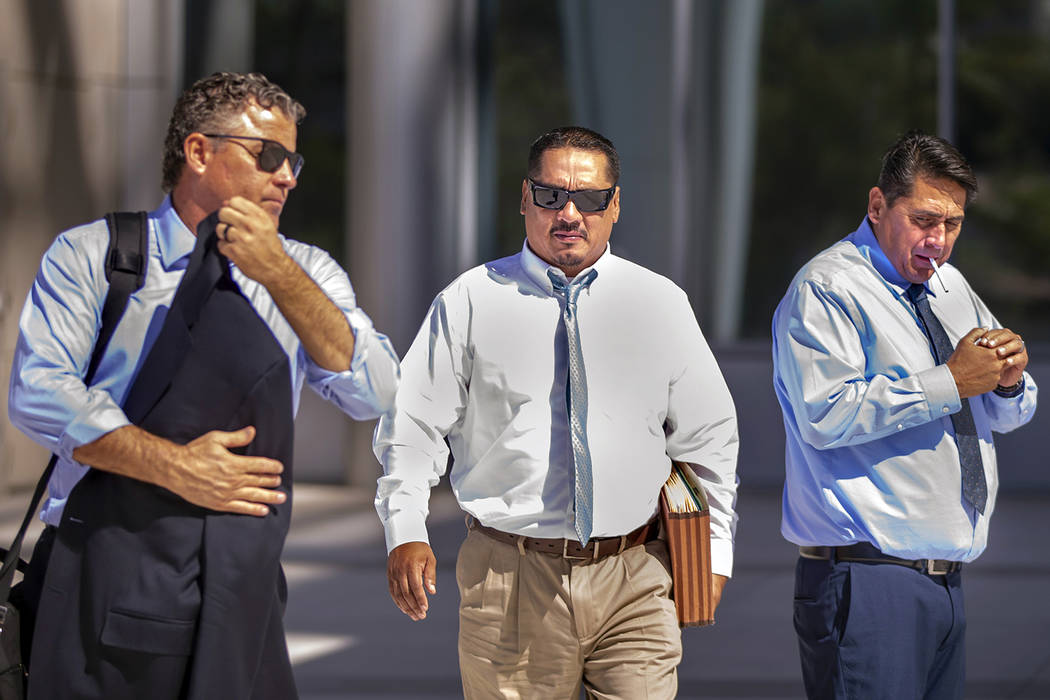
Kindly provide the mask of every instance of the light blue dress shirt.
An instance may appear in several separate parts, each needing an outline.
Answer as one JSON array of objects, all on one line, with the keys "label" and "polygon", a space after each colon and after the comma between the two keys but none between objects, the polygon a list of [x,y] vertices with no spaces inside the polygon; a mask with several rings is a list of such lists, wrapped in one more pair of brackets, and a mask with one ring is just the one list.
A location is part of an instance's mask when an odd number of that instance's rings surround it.
[{"label": "light blue dress shirt", "polygon": [[[101,323],[101,309],[108,289],[103,262],[110,238],[104,219],[62,232],[46,253],[20,316],[20,336],[14,353],[9,398],[9,414],[13,424],[59,457],[41,517],[46,523],[57,525],[69,493],[88,468],[72,459],[73,450],[129,423],[121,407],[132,382],[160,330],[197,238],[176,214],[169,197],[149,217],[148,267],[144,287],[133,294],[98,368],[92,387],[82,383]],[[295,411],[304,382],[353,418],[373,418],[391,407],[400,377],[397,355],[386,336],[376,331],[367,315],[357,306],[351,283],[342,268],[322,249],[281,237],[285,249],[345,315],[356,339],[350,370],[332,373],[313,363],[264,287],[232,267],[233,278],[290,358]],[[251,348],[230,348],[229,352],[251,352]]]},{"label": "light blue dress shirt", "polygon": [[[935,364],[928,339],[905,292],[909,285],[888,261],[866,219],[854,233],[816,256],[796,275],[773,317],[774,387],[783,412],[786,435],[786,478],[783,499],[782,535],[800,545],[841,545],[868,541],[887,554],[908,558],[936,558],[970,562],[984,550],[998,485],[996,458],[992,433],[1011,431],[1033,418],[1038,387],[1027,373],[1022,395],[1006,399],[991,392],[969,399],[978,433],[988,489],[988,503],[983,516],[962,498],[959,455],[950,418],[962,405],[948,366]],[[1002,327],[956,269],[947,263],[940,270],[947,292],[935,276],[926,285],[932,306],[953,344],[974,327]]]}]

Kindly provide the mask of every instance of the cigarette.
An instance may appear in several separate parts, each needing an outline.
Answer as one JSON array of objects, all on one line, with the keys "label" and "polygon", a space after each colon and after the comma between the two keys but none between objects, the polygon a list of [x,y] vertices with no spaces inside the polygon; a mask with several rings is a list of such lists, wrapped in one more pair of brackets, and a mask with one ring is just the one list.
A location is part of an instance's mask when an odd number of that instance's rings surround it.
[{"label": "cigarette", "polygon": [[936,276],[945,292],[947,293],[948,291],[943,279],[939,271],[936,261],[932,258],[928,258],[932,266]]}]

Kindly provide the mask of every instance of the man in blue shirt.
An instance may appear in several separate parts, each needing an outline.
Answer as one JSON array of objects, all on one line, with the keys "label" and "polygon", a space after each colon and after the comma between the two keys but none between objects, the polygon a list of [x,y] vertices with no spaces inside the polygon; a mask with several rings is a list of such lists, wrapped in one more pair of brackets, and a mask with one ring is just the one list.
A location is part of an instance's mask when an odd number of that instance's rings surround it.
[{"label": "man in blue shirt", "polygon": [[957,698],[963,695],[965,622],[961,589],[961,564],[975,559],[985,547],[998,484],[992,432],[1008,432],[1032,419],[1038,389],[1025,370],[1029,358],[1021,336],[1001,326],[956,268],[947,263],[978,184],[967,162],[951,143],[914,131],[901,138],[886,154],[877,186],[870,189],[867,216],[855,232],[816,256],[796,275],[773,317],[774,387],[783,412],[786,435],[786,466],[782,534],[801,548],[796,570],[795,621],[807,694],[813,698]]},{"label": "man in blue shirt", "polygon": [[[391,407],[399,378],[398,359],[388,339],[374,329],[368,316],[358,307],[347,275],[324,250],[282,237],[278,231],[279,218],[304,161],[295,150],[298,123],[305,115],[304,107],[260,74],[217,73],[196,83],[180,97],[173,112],[165,144],[162,185],[169,195],[148,217],[148,256],[144,287],[133,294],[90,387],[82,382],[97,336],[108,286],[103,271],[109,237],[104,220],[64,231],[45,254],[20,319],[20,334],[12,367],[9,407],[12,423],[59,456],[41,516],[48,526],[34,555],[32,580],[39,580],[71,490],[91,468],[155,484],[204,509],[263,518],[288,497],[281,487],[282,464],[274,459],[237,454],[256,437],[251,424],[232,431],[210,431],[180,445],[130,423],[122,407],[138,371],[158,335],[196,243],[197,224],[217,210],[218,250],[229,260],[231,277],[289,359],[293,410],[304,382],[355,419],[373,418]],[[230,347],[229,352],[251,352],[250,348]]]}]

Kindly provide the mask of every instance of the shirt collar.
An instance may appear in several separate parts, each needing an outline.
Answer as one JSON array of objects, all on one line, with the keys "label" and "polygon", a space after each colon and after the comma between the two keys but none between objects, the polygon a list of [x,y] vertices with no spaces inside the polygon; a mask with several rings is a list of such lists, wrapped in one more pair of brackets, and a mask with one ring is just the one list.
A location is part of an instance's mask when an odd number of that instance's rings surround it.
[{"label": "shirt collar", "polygon": [[[526,274],[531,281],[549,294],[553,295],[553,285],[547,274],[547,269],[553,269],[560,275],[564,276],[560,269],[555,266],[549,264],[537,256],[531,249],[526,241],[523,246],[521,257],[522,266]],[[605,251],[593,265],[580,271],[578,275],[583,274],[592,269],[600,271],[611,256],[611,247],[607,242]]]},{"label": "shirt collar", "polygon": [[[852,234],[848,238],[890,286],[902,297],[912,284],[900,275],[881,247],[871,227],[869,219],[865,217],[858,229]],[[927,284],[927,293],[936,296],[932,285]]]},{"label": "shirt collar", "polygon": [[171,203],[171,197],[169,193],[157,209],[150,213],[150,217],[154,222],[160,255],[165,269],[171,269],[177,263],[190,255],[196,243],[196,236],[188,228],[178,215]]}]

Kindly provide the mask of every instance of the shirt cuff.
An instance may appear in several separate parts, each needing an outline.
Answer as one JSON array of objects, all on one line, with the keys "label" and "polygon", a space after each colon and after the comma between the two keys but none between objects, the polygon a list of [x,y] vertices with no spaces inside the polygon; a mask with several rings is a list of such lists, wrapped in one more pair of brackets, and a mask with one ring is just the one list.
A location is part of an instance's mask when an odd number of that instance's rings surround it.
[{"label": "shirt cuff", "polygon": [[400,367],[398,358],[386,336],[376,331],[367,316],[357,308],[344,314],[354,335],[354,348],[349,369],[342,372],[333,372],[320,367],[308,359],[311,364],[311,384],[324,399],[333,401],[352,417],[359,420],[371,419],[383,414],[392,407],[400,379]]},{"label": "shirt cuff", "polygon": [[722,575],[731,578],[734,560],[733,543],[728,540],[711,538],[711,564],[712,574]]},{"label": "shirt cuff", "polygon": [[962,401],[958,393],[958,389],[953,376],[947,365],[942,364],[916,374],[929,408],[931,421],[958,412],[962,407]]},{"label": "shirt cuff", "polygon": [[108,401],[109,405],[90,404],[76,416],[60,436],[57,447],[57,454],[62,460],[75,461],[72,454],[75,449],[83,445],[91,443],[112,431],[130,424],[129,420],[122,410]]},{"label": "shirt cuff", "polygon": [[374,327],[370,319],[362,310],[356,308],[344,313],[354,337],[354,347],[351,359],[350,370],[352,372],[363,367],[367,360],[368,348],[370,340],[369,336],[375,332]]},{"label": "shirt cuff", "polygon": [[393,516],[384,523],[385,537],[388,554],[398,546],[410,542],[423,542],[429,544],[429,538],[426,526],[426,515],[417,513],[400,513],[396,516]]}]

